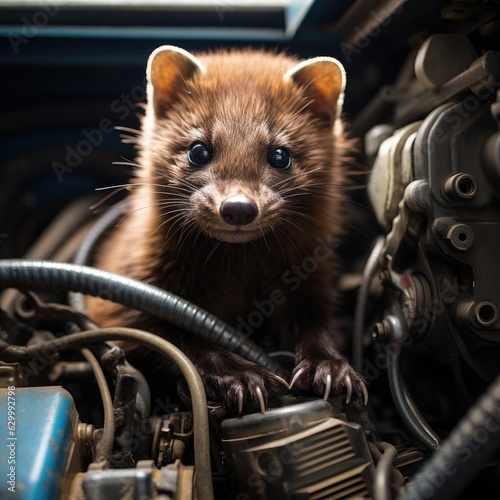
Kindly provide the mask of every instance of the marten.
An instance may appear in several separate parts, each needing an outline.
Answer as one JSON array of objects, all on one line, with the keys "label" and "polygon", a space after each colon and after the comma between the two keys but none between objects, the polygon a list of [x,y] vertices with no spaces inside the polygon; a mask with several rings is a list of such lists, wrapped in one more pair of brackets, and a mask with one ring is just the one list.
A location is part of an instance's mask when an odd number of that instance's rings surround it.
[{"label": "marten", "polygon": [[[125,216],[104,241],[94,260],[98,267],[152,284],[188,299],[255,339],[271,339],[277,347],[295,351],[295,367],[288,383],[263,366],[256,365],[231,352],[136,311],[98,299],[88,299],[89,316],[102,327],[127,326],[146,329],[173,342],[185,352],[201,374],[209,400],[220,401],[228,413],[239,414],[265,409],[267,402],[290,387],[325,398],[347,391],[347,403],[353,397],[367,399],[363,379],[338,351],[340,331],[334,312],[339,299],[335,283],[339,272],[339,259],[334,250],[344,232],[342,211],[346,182],[346,163],[352,147],[343,130],[341,115],[346,75],[342,64],[330,57],[316,57],[302,62],[285,54],[255,50],[228,50],[195,55],[174,46],[161,46],[152,53],[147,64],[147,105],[137,142],[138,158],[134,177],[130,184],[129,207]],[[144,363],[146,371],[154,367],[156,379],[168,378],[165,364],[157,361]],[[143,349],[127,346],[132,356]]]}]

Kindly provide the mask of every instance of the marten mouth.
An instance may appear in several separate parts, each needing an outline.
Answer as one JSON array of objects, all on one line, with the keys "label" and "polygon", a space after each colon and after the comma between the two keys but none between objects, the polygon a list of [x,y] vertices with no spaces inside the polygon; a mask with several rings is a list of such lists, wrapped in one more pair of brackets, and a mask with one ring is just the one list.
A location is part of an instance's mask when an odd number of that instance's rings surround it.
[{"label": "marten mouth", "polygon": [[252,229],[243,229],[237,226],[236,228],[229,230],[217,228],[212,228],[214,229],[206,233],[211,237],[226,243],[245,243],[256,240],[262,238],[263,234],[264,234],[262,230]]}]

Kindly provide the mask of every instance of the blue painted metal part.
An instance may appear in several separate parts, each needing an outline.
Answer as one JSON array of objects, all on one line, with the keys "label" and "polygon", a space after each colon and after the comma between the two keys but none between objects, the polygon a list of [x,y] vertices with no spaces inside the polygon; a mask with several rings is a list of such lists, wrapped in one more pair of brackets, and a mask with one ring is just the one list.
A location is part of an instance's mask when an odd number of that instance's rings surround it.
[{"label": "blue painted metal part", "polygon": [[[10,498],[7,493],[15,493],[12,498],[24,500],[53,500],[58,497],[59,488],[68,458],[74,430],[76,431],[77,415],[72,396],[65,390],[60,387],[38,387],[36,388],[15,388],[14,392],[0,388],[0,441],[1,445],[0,456],[0,498]],[[14,410],[14,420],[8,418]]]}]

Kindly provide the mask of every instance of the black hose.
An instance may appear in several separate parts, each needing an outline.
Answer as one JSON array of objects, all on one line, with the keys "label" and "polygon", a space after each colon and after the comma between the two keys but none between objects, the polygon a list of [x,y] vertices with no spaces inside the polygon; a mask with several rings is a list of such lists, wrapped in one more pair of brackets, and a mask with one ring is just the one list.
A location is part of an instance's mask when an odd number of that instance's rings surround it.
[{"label": "black hose", "polygon": [[398,496],[398,500],[412,500],[429,499],[440,500],[457,498],[464,488],[477,474],[480,470],[500,448],[500,374],[474,405],[473,405],[437,451],[432,456],[424,466],[422,470],[410,484],[406,492]]},{"label": "black hose", "polygon": [[103,405],[104,416],[103,433],[96,447],[95,462],[99,462],[103,461],[108,463],[112,453],[115,437],[116,430],[114,416],[113,400],[103,371],[95,356],[89,348],[83,347],[80,349],[82,354],[91,367],[99,390]]},{"label": "black hose", "polygon": [[400,373],[397,357],[391,352],[387,357],[389,386],[396,407],[401,417],[406,424],[418,440],[429,450],[435,450],[439,448],[439,438],[423,417],[414,402]]},{"label": "black hose", "polygon": [[396,448],[388,443],[385,443],[383,455],[380,458],[376,468],[373,489],[373,500],[390,500],[394,497],[391,485],[394,461],[397,455],[397,451]]},{"label": "black hose", "polygon": [[395,405],[399,414],[414,436],[427,448],[433,451],[439,448],[440,438],[430,426],[420,412],[409,392],[403,379],[399,367],[399,358],[401,348],[398,341],[402,335],[402,328],[399,319],[395,316],[390,315],[385,318],[390,324],[392,346],[388,347],[386,356],[387,364],[387,371],[390,391]]},{"label": "black hose", "polygon": [[[112,226],[116,224],[119,218],[123,216],[129,200],[125,200],[112,207],[101,216],[98,219],[86,235],[73,259],[73,263],[80,265],[89,265],[92,252],[100,239]],[[71,292],[68,295],[69,303],[71,307],[83,313],[86,311],[84,297],[83,293]]]},{"label": "black hose", "polygon": [[364,355],[363,342],[363,330],[365,322],[366,309],[371,282],[376,271],[382,249],[384,246],[385,241],[383,237],[379,237],[376,242],[367,261],[363,272],[361,285],[357,295],[353,329],[353,366],[359,373],[363,373],[363,359]]},{"label": "black hose", "polygon": [[245,336],[213,315],[184,299],[157,287],[129,278],[95,268],[73,264],[21,259],[9,259],[0,261],[0,288],[14,287],[50,291],[76,291],[120,303],[128,307],[139,310],[175,325],[185,331],[190,332],[204,339],[218,344],[248,360],[266,367],[282,377],[286,377],[288,373],[259,347]]}]

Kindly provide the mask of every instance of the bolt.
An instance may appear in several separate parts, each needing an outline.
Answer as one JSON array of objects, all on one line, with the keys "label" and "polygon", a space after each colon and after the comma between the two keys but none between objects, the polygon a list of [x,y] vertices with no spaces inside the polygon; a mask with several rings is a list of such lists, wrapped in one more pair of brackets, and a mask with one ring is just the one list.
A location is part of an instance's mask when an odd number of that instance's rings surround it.
[{"label": "bolt", "polygon": [[77,429],[77,438],[81,446],[82,453],[84,457],[90,458],[92,455],[92,450],[94,439],[94,433],[95,429],[94,425],[90,424],[83,423],[79,423]]},{"label": "bolt", "polygon": [[389,326],[385,320],[381,322],[376,322],[371,328],[371,337],[374,342],[386,342],[389,338],[390,333]]}]

